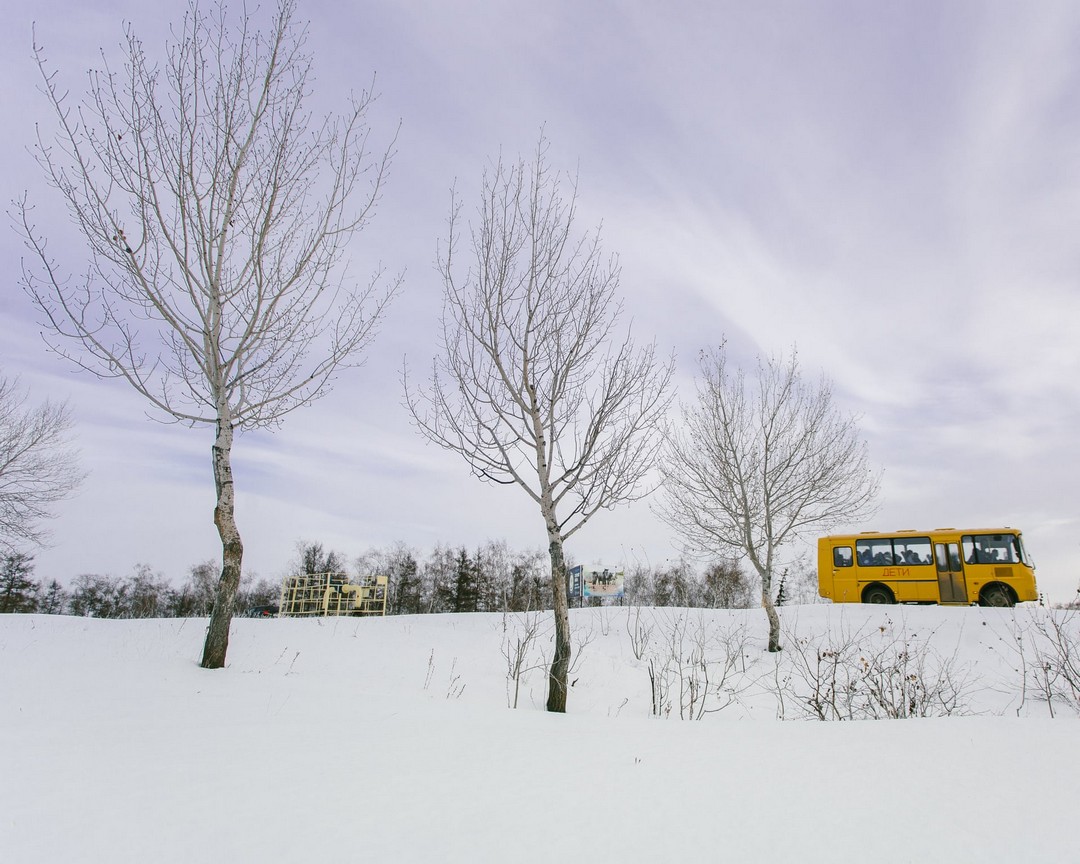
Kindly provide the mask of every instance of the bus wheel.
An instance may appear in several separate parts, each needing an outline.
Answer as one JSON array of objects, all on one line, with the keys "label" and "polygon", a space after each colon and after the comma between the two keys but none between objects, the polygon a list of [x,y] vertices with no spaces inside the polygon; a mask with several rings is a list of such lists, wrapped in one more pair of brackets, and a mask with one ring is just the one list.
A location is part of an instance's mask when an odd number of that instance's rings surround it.
[{"label": "bus wheel", "polygon": [[980,605],[990,607],[1011,607],[1015,605],[1015,601],[1011,592],[1005,586],[999,585],[992,585],[983,590],[980,595]]},{"label": "bus wheel", "polygon": [[874,604],[891,604],[895,602],[895,598],[887,587],[881,586],[872,586],[865,591],[863,595],[863,602]]}]

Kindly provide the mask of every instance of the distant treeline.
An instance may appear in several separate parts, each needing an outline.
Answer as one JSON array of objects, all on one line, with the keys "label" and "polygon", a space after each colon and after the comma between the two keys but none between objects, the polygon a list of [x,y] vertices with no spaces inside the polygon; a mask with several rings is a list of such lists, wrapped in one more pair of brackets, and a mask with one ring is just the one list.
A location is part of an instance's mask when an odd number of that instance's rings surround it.
[{"label": "distant treeline", "polygon": [[[504,541],[491,541],[472,551],[463,546],[437,545],[425,557],[404,543],[370,550],[348,566],[344,554],[324,550],[321,543],[299,542],[295,559],[287,564],[285,574],[335,572],[388,576],[387,614],[523,611],[552,608],[549,558],[543,550],[513,551]],[[20,552],[0,558],[0,613],[45,613],[107,618],[204,617],[211,613],[220,567],[212,559],[193,565],[179,588],[147,564],[138,564],[128,576],[81,574],[67,588],[55,580],[35,580],[33,557]],[[759,585],[731,560],[720,560],[701,566],[681,558],[661,565],[636,564],[625,571],[625,598],[608,602],[657,607],[747,608],[760,605]],[[235,614],[242,615],[249,609],[278,604],[282,579],[244,578],[235,605]],[[779,582],[778,603],[812,602],[816,597],[816,581],[807,567],[789,571]]]}]

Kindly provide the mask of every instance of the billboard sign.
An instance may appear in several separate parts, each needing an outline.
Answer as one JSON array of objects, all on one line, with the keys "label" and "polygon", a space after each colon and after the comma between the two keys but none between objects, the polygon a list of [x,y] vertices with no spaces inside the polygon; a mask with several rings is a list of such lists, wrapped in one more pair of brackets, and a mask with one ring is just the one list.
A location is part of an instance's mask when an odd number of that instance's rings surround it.
[{"label": "billboard sign", "polygon": [[568,598],[581,598],[583,590],[583,567],[581,565],[569,569]]},{"label": "billboard sign", "polygon": [[616,571],[606,568],[602,569],[582,569],[583,598],[599,597],[620,598],[624,596],[624,574],[622,570]]}]

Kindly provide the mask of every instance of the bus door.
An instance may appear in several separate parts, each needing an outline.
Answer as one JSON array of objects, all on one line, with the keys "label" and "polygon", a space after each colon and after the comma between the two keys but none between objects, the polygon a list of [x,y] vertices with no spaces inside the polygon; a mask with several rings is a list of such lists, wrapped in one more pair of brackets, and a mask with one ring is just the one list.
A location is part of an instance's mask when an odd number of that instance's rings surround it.
[{"label": "bus door", "polygon": [[940,603],[968,603],[962,560],[958,543],[952,542],[947,543],[937,542],[935,546],[935,557],[940,597]]}]

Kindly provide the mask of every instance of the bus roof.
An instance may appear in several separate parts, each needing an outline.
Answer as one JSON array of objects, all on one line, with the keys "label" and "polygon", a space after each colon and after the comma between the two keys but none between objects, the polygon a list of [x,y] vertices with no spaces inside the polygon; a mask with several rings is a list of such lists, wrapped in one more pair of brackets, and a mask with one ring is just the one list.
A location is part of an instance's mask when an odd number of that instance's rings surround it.
[{"label": "bus roof", "polygon": [[869,531],[847,534],[839,534],[829,535],[820,539],[852,539],[881,537],[918,536],[939,535],[943,534],[954,535],[971,535],[1002,534],[1007,533],[1019,535],[1023,533],[1018,529],[1006,526],[996,526],[998,527],[966,528],[959,529],[948,527],[918,530],[914,529],[902,529],[891,531]]}]

